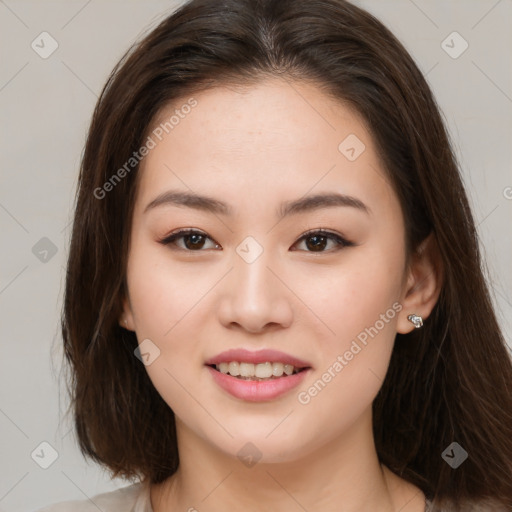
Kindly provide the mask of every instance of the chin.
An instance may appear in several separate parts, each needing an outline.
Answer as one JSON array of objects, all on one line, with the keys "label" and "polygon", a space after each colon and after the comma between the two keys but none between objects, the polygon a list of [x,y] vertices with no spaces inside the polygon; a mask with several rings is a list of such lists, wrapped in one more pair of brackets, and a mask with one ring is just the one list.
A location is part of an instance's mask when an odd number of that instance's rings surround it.
[{"label": "chin", "polygon": [[238,434],[232,430],[231,432],[235,437],[227,442],[225,438],[219,443],[220,440],[214,440],[210,439],[210,443],[216,446],[216,448],[229,456],[237,459],[249,468],[257,464],[269,464],[292,463],[305,455],[306,449],[302,445],[304,439],[297,439],[293,437],[287,436],[285,431],[282,435],[272,434],[266,438],[267,430],[262,430],[257,435],[251,436],[246,432]]}]

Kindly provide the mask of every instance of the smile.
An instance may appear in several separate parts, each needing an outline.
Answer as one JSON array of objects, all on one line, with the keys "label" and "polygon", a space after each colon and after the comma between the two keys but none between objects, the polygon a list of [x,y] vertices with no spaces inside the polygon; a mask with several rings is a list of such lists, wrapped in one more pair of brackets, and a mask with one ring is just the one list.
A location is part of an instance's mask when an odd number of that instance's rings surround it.
[{"label": "smile", "polygon": [[229,362],[222,362],[213,366],[220,372],[224,374],[228,374],[232,376],[240,379],[260,381],[274,379],[282,377],[284,375],[289,376],[304,369],[280,362],[266,362],[257,364],[234,361]]},{"label": "smile", "polygon": [[[240,375],[234,376],[230,374],[230,367],[232,362],[216,365],[205,365],[212,378],[214,383],[220,387],[223,391],[234,397],[245,401],[254,402],[262,402],[274,400],[286,394],[299,385],[311,370],[311,368],[305,368],[297,369],[292,366],[292,373],[287,374],[281,362],[276,365],[282,365],[283,369],[280,376],[272,375],[268,377],[256,377],[257,368],[251,369],[250,366],[261,366],[247,363],[250,367],[244,370],[244,363],[239,363],[239,371],[249,372],[253,375]],[[269,367],[274,369],[274,363],[269,362],[260,364],[264,367],[265,372],[269,372]],[[222,370],[228,370],[223,372],[215,367],[222,365]],[[276,372],[280,371],[280,367],[276,366]],[[234,364],[232,368],[237,368]],[[227,369],[224,365],[228,365]]]}]

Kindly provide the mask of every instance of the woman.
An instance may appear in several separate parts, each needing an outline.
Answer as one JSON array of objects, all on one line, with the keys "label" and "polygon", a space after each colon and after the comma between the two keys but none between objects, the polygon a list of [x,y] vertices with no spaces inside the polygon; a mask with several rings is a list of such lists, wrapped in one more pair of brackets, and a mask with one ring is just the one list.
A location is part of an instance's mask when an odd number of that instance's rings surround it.
[{"label": "woman", "polygon": [[420,512],[431,511],[508,510],[512,507],[512,366],[482,272],[475,225],[445,128],[428,85],[406,50],[382,24],[366,12],[342,0],[228,0],[221,2],[192,0],[162,22],[116,66],[97,104],[83,157],[68,268],[62,326],[66,355],[71,371],[72,408],[81,451],[132,485],[85,502],[63,503],[42,510],[166,511],[269,510]]}]

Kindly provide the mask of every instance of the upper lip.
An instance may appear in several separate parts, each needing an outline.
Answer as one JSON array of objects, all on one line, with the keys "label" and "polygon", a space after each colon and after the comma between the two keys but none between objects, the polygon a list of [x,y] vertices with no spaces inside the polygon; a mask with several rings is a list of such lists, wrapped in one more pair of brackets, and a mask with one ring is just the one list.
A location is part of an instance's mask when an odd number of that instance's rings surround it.
[{"label": "upper lip", "polygon": [[204,363],[207,365],[213,365],[225,362],[229,362],[233,361],[251,363],[255,364],[269,362],[279,362],[292,365],[297,368],[308,368],[312,366],[309,363],[298,358],[277,350],[265,349],[255,351],[251,351],[239,348],[241,349],[231,349],[223,352],[209,359]]}]

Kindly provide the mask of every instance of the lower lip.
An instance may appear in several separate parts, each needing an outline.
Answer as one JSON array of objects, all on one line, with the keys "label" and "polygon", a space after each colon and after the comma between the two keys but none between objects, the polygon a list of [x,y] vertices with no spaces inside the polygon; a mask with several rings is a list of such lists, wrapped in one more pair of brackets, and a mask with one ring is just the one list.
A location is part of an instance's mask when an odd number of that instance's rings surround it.
[{"label": "lower lip", "polygon": [[215,382],[223,389],[235,397],[243,400],[256,402],[272,400],[286,393],[300,384],[303,380],[310,369],[306,369],[298,373],[265,381],[257,381],[243,380],[221,372],[207,365],[207,367]]}]

